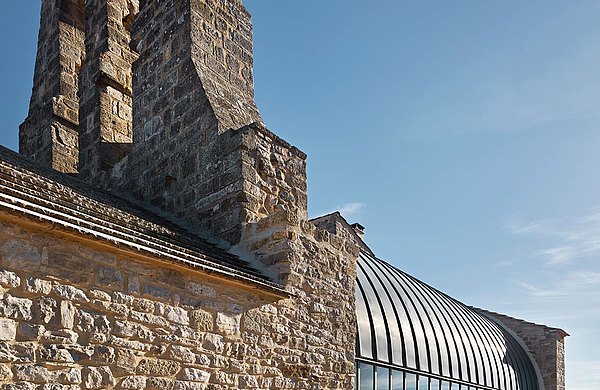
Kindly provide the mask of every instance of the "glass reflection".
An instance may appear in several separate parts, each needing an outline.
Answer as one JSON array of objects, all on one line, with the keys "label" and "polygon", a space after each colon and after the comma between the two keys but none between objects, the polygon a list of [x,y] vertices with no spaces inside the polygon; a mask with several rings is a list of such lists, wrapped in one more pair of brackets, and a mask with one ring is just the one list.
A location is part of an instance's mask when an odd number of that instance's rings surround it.
[{"label": "glass reflection", "polygon": [[360,383],[359,386],[359,390],[373,390],[374,386],[374,368],[372,365],[361,363],[359,367],[359,379]]},{"label": "glass reflection", "polygon": [[405,389],[408,390],[417,390],[417,378],[416,374],[408,373],[406,373],[405,380]]},{"label": "glass reflection", "polygon": [[421,390],[429,390],[429,377],[419,376],[418,381],[418,389]]},{"label": "glass reflection", "polygon": [[484,390],[474,386],[455,383],[419,374],[411,373],[386,367],[360,362],[356,362],[357,376],[354,390]]},{"label": "glass reflection", "polygon": [[390,390],[390,384],[389,380],[390,372],[388,368],[382,367],[377,367],[376,374],[377,379],[376,384],[376,386],[377,390]]},{"label": "glass reflection", "polygon": [[404,373],[401,371],[394,370],[392,371],[391,382],[392,387],[391,385],[392,390],[404,390]]}]

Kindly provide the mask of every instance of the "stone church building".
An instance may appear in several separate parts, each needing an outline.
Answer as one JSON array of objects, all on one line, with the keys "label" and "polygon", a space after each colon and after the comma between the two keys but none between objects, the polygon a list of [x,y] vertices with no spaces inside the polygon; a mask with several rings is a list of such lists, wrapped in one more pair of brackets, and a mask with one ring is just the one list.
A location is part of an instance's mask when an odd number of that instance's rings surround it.
[{"label": "stone church building", "polygon": [[146,389],[169,390],[296,389],[467,390],[564,390],[564,331],[469,307],[378,259],[363,240],[363,227],[349,224],[338,212],[309,221],[307,210],[306,155],[267,129],[254,102],[251,17],[239,0],[42,0],[38,49],[29,114],[20,128],[20,155],[0,147],[0,383],[4,390]]}]

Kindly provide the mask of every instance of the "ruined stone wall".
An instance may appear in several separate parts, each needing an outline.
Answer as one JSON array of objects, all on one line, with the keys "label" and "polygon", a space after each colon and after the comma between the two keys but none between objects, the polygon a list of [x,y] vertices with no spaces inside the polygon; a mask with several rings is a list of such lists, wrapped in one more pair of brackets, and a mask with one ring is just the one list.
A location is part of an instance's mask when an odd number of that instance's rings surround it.
[{"label": "ruined stone wall", "polygon": [[28,117],[20,127],[19,147],[22,154],[32,158],[40,164],[65,173],[76,173],[78,169],[78,117],[79,101],[77,96],[79,88],[78,75],[82,64],[85,60],[84,37],[84,17],[83,2],[79,0],[42,0],[41,19],[33,88]]},{"label": "ruined stone wall", "polygon": [[485,315],[493,318],[503,324],[520,338],[533,356],[539,368],[545,390],[565,390],[565,360],[564,343],[566,334],[563,330],[536,324],[513,318],[508,316],[479,309]]},{"label": "ruined stone wall", "polygon": [[353,389],[354,332],[354,321],[345,314],[350,308],[344,295],[353,295],[352,258],[356,255],[354,246],[345,247],[343,240],[327,233],[319,233],[309,224],[304,225],[305,238],[297,241],[296,254],[316,260],[295,269],[295,296],[290,299],[279,298],[232,281],[219,279],[185,267],[107,246],[100,246],[98,242],[40,225],[26,224],[12,216],[1,215],[0,230],[0,380],[4,389],[172,389]]}]

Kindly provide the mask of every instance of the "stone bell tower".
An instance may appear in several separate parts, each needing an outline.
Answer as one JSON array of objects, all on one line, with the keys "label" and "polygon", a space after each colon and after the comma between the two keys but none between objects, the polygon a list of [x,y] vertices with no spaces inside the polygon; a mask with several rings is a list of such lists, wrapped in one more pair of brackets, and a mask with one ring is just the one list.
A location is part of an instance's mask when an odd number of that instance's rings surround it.
[{"label": "stone bell tower", "polygon": [[29,117],[21,128],[21,152],[52,168],[77,175],[81,180],[160,211],[193,231],[219,240],[234,252],[262,266],[262,271],[288,290],[292,298],[277,303],[277,324],[272,325],[279,352],[269,361],[292,388],[353,389],[355,340],[354,289],[358,248],[351,238],[316,228],[307,218],[306,154],[265,128],[254,100],[252,21],[241,0],[44,0],[34,88]]}]

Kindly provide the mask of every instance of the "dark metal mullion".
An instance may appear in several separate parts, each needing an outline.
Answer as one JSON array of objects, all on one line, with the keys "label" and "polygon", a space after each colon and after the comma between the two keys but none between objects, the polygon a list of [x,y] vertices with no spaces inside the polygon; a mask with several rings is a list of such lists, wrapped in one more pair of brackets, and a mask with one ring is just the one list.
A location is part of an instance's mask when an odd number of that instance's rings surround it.
[{"label": "dark metal mullion", "polygon": [[[437,301],[430,291],[429,292],[428,286],[418,285],[421,291],[426,294],[430,297],[431,310],[438,323],[442,333],[447,352],[448,367],[450,372],[450,376],[452,376],[452,365],[450,347],[448,340],[452,336],[445,334],[450,331],[450,326],[445,317],[443,317],[446,325],[442,324],[442,322],[438,313],[441,315],[443,314],[441,309],[437,306]],[[453,347],[457,348],[456,343]],[[457,353],[457,359],[458,357],[458,350]],[[441,360],[441,354],[440,357]]]},{"label": "dark metal mullion", "polygon": [[[387,340],[386,346],[388,351],[388,361],[391,362],[392,353],[391,348],[391,341],[388,321],[387,319],[386,312],[381,299],[380,294],[377,293],[378,291],[370,277],[365,270],[361,262],[356,263],[361,269],[372,290],[373,291],[380,309],[380,311],[383,317],[386,338]],[[381,360],[377,354],[378,359],[376,360]]]},{"label": "dark metal mullion", "polygon": [[482,385],[476,385],[472,383],[458,379],[421,371],[406,367],[401,367],[394,365],[382,362],[378,362],[370,359],[358,357],[356,358],[359,362],[363,362],[372,365],[379,365],[395,370],[400,371],[404,371],[408,373],[430,377],[446,382],[450,382],[461,385],[466,386],[471,386],[480,388],[484,390],[499,390],[498,388],[490,386]]},{"label": "dark metal mullion", "polygon": [[375,331],[375,329],[373,325],[373,317],[367,300],[366,295],[360,281],[357,284],[362,295],[370,325],[371,347],[371,354],[374,360],[377,356],[376,350]]},{"label": "dark metal mullion", "polygon": [[[510,348],[507,348],[507,352],[514,352],[510,354],[513,359],[511,360],[515,361],[517,366],[513,366],[515,373],[517,384],[518,390],[524,390],[518,385],[527,383],[527,389],[530,388],[529,376],[525,374],[527,370],[524,364],[525,362],[523,354],[524,354],[523,348],[517,343],[509,332],[504,329],[502,329],[504,336],[508,343],[510,343]],[[503,327],[502,323],[497,325],[502,328]]]},{"label": "dark metal mullion", "polygon": [[[442,367],[441,362],[441,357],[440,344],[437,333],[435,330],[431,316],[427,309],[431,304],[422,292],[417,290],[414,285],[407,284],[408,288],[411,290],[414,296],[419,302],[422,308],[424,313],[428,320],[429,324],[431,327],[431,332],[433,335],[435,341],[438,359],[438,368],[441,374]],[[423,303],[423,299],[427,304],[427,305]]]},{"label": "dark metal mullion", "polygon": [[[385,331],[387,338],[388,362],[392,363],[394,356],[392,352],[392,339],[390,331],[390,321],[388,321],[387,316],[386,309],[383,304],[380,294],[376,294],[378,303],[385,322]],[[381,280],[373,268],[369,261],[365,259],[365,263],[377,280],[380,286],[387,292]],[[375,292],[379,291],[375,288],[375,284],[369,275],[365,272],[369,283]],[[390,306],[394,307],[391,298],[390,301]],[[364,269],[360,263],[359,265],[364,272]],[[396,314],[394,309],[394,315],[398,318]],[[389,294],[388,297],[389,300]]]},{"label": "dark metal mullion", "polygon": [[416,298],[414,299],[408,291],[410,289],[409,285],[399,278],[398,278],[401,274],[395,272],[395,277],[402,289],[406,297],[409,301],[414,309],[415,313],[417,317],[422,330],[423,330],[423,336],[425,343],[425,345],[428,369],[429,373],[431,370],[431,362],[430,341],[424,323],[423,316],[427,316],[426,313],[421,313],[415,302]]},{"label": "dark metal mullion", "polygon": [[[482,360],[483,381],[486,386],[488,384],[486,372],[490,376],[490,380],[493,386],[493,379],[492,358],[490,354],[489,348],[491,348],[491,342],[478,326],[473,326],[472,329],[481,343],[485,348],[480,348],[480,353]],[[473,323],[473,312],[461,305],[458,305],[459,310],[461,310],[467,318],[472,325]],[[485,361],[485,357],[487,357],[488,364],[486,367]],[[484,351],[486,356],[484,357],[481,349]],[[493,364],[497,366],[496,362]],[[498,367],[495,369],[498,370]]]},{"label": "dark metal mullion", "polygon": [[[456,353],[458,370],[458,380],[464,380],[462,377],[462,362],[459,344],[461,345],[465,353],[465,361],[466,359],[466,352],[465,347],[462,342],[462,340],[456,338],[454,333],[460,333],[452,315],[448,308],[443,305],[437,305],[437,302],[435,303],[442,313],[447,313],[444,317],[446,323],[451,337],[454,343]],[[405,275],[403,271],[398,270],[399,275]],[[453,365],[451,363],[450,367],[452,372]],[[451,377],[454,377],[454,374],[451,374]]]},{"label": "dark metal mullion", "polygon": [[[476,337],[471,323],[465,314],[460,309],[460,305],[456,305],[456,301],[452,301],[449,302],[451,306],[453,306],[456,313],[461,319],[465,323],[461,325],[463,331],[469,339],[469,341],[473,341],[477,342],[478,338]],[[484,360],[483,356],[480,350],[478,345],[477,349],[479,352],[479,360],[478,358],[475,347],[469,342],[471,353],[473,358],[475,377],[475,382],[471,378],[470,382],[479,384],[479,363],[483,366]],[[423,282],[417,281],[420,285]]]},{"label": "dark metal mullion", "polygon": [[[492,345],[497,348],[492,348],[492,352],[496,349],[501,350],[502,346],[501,344],[502,340],[497,333],[498,329],[491,325],[488,319],[484,315],[475,314],[473,317],[475,321],[479,323],[482,328],[488,332],[484,333],[487,335]],[[508,390],[512,389],[512,386],[509,387],[507,381],[507,375],[506,370],[504,366],[503,359],[504,357],[497,353],[496,352],[497,359],[494,360],[495,362],[500,363],[500,367],[496,363],[497,368],[498,380],[498,387],[500,387],[502,380],[504,383],[504,389]]]},{"label": "dark metal mullion", "polygon": [[[500,370],[504,371],[504,367],[499,367],[497,362],[502,360],[502,357],[498,353],[494,353],[494,350],[500,346],[497,342],[492,336],[494,332],[486,332],[488,333],[482,331],[482,333],[488,341],[490,351],[497,357],[495,359],[491,359],[495,364],[496,368],[496,372],[498,379],[498,384],[499,386],[501,381],[500,376]],[[439,297],[446,302],[457,302],[457,301],[445,294],[437,290],[435,290]],[[469,316],[481,325],[481,318],[474,312]],[[493,380],[494,376],[492,375],[492,386],[496,386]],[[493,375],[493,370],[490,371]],[[483,328],[487,328],[484,325]],[[489,327],[487,330],[490,331]]]},{"label": "dark metal mullion", "polygon": [[[517,383],[519,390],[527,390],[533,387],[530,381],[529,375],[526,375],[527,370],[526,370],[522,347],[517,343],[509,333],[505,331],[506,339],[510,342],[511,346],[510,350],[514,352],[516,360],[519,366],[516,372],[516,377]],[[524,389],[520,386],[525,385]]]},{"label": "dark metal mullion", "polygon": [[[400,319],[397,309],[391,294],[388,288],[382,279],[380,275],[383,272],[377,272],[373,267],[375,267],[381,271],[380,265],[376,261],[374,266],[368,260],[366,262],[376,276],[384,290],[392,307],[396,319],[396,323],[400,337],[401,342],[402,358],[402,364],[406,364],[406,351],[405,342]],[[393,355],[390,349],[390,362],[393,362]],[[386,279],[391,286],[391,283],[387,277]]]},{"label": "dark metal mullion", "polygon": [[[415,359],[415,364],[418,371],[420,368],[420,362],[419,351],[416,333],[412,319],[410,313],[406,304],[397,288],[396,284],[394,283],[395,279],[390,271],[384,273],[384,275],[393,289],[396,295],[404,310],[410,329],[412,335],[414,351]],[[406,358],[406,351],[405,354],[405,364],[408,365]],[[400,326],[402,330],[402,327],[400,322]]]},{"label": "dark metal mullion", "polygon": [[505,367],[505,365],[512,368],[516,371],[515,367],[516,365],[510,353],[510,347],[508,344],[509,342],[506,338],[505,331],[496,323],[484,315],[481,315],[481,319],[488,327],[494,329],[491,333],[501,344],[502,340],[505,344],[506,351],[505,355],[501,361],[502,363],[506,358],[506,363],[502,365],[503,373],[504,371],[505,386],[508,390],[509,386],[505,381],[510,380],[510,388],[516,390],[520,390],[513,386],[510,374]]},{"label": "dark metal mullion", "polygon": [[[396,281],[404,293],[402,294],[396,289],[396,285],[392,284],[394,289],[402,302],[402,295],[406,296],[414,310],[415,314],[423,332],[423,336],[425,343],[427,360],[429,367],[431,358],[429,352],[429,345],[427,337],[425,333],[423,321],[413,301],[407,292],[403,284],[398,277],[397,273],[388,272]],[[413,333],[415,336],[414,340],[417,369],[421,370],[420,364],[420,360],[419,356],[422,351],[419,350],[416,334],[417,333]],[[409,317],[409,323],[413,326],[411,319]]]}]

